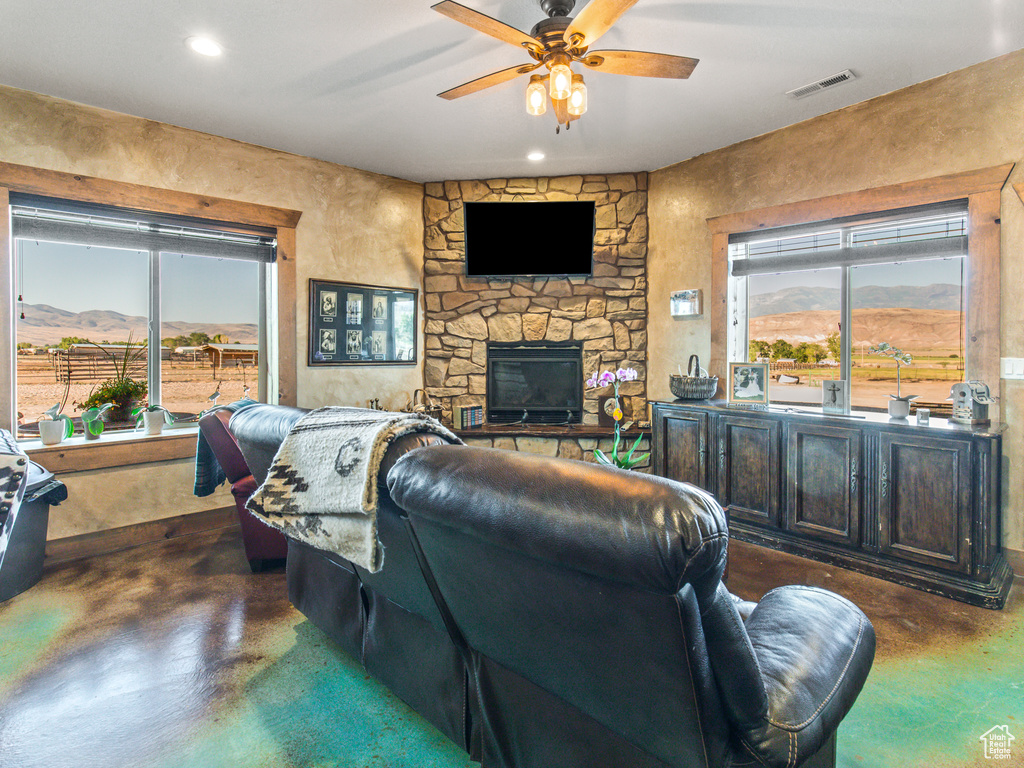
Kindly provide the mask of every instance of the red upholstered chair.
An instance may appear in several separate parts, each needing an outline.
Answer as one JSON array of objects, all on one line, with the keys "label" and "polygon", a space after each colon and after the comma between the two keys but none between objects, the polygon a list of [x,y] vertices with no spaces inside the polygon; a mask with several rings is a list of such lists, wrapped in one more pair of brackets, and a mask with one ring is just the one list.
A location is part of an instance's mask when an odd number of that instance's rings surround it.
[{"label": "red upholstered chair", "polygon": [[287,554],[287,544],[284,535],[279,531],[263,523],[245,508],[245,504],[257,486],[234,437],[228,429],[228,423],[233,412],[227,409],[219,409],[208,413],[199,420],[199,427],[226,476],[236,503],[246,557],[254,573],[285,559]]}]

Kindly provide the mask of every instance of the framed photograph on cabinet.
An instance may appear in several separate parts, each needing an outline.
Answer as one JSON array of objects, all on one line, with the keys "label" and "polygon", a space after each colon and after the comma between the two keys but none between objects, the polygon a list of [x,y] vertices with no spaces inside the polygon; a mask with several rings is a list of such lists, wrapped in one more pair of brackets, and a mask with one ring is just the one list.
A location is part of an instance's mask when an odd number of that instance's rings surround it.
[{"label": "framed photograph on cabinet", "polygon": [[729,372],[728,405],[766,407],[768,403],[768,363],[729,363]]},{"label": "framed photograph on cabinet", "polygon": [[308,366],[390,364],[415,365],[417,358],[417,324],[418,290],[354,284],[312,278],[309,282],[309,323]]}]

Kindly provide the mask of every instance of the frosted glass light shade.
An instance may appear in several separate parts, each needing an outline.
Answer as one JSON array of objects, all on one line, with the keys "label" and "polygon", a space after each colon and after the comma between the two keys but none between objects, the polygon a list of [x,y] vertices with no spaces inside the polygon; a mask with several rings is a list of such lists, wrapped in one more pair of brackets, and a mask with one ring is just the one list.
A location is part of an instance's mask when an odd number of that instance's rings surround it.
[{"label": "frosted glass light shade", "polygon": [[550,71],[550,92],[551,98],[556,100],[567,99],[570,94],[572,82],[572,73],[568,65],[564,64],[555,64]]},{"label": "frosted glass light shade", "polygon": [[587,109],[587,90],[581,74],[573,74],[571,90],[567,104],[567,110],[570,114],[578,117],[584,114]]},{"label": "frosted glass light shade", "polygon": [[543,75],[532,75],[526,93],[526,109],[529,115],[541,115],[545,113],[547,108],[547,94],[544,82],[545,79]]}]

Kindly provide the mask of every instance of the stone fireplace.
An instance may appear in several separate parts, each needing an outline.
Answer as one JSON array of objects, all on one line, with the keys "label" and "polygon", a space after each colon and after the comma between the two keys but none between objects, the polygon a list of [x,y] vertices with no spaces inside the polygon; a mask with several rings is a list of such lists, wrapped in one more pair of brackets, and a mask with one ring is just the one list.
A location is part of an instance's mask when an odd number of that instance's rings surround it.
[{"label": "stone fireplace", "polygon": [[[450,419],[455,405],[488,405],[488,344],[553,343],[571,342],[580,346],[582,379],[597,371],[631,367],[638,371],[638,380],[622,383],[620,390],[627,419],[647,420],[647,173],[433,182],[425,184],[424,212],[425,390]],[[463,202],[472,201],[506,201],[593,200],[597,206],[593,274],[585,278],[551,279],[514,278],[505,280],[470,278],[465,275]],[[598,397],[609,392],[581,389],[583,425],[598,425]],[[564,406],[555,423],[564,422]],[[521,409],[512,421],[521,419]]]}]

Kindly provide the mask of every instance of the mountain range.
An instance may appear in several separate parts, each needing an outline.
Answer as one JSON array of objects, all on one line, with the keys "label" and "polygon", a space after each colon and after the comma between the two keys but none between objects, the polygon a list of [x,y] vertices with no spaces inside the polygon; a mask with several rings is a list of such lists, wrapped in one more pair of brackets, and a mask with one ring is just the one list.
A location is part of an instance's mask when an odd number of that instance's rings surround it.
[{"label": "mountain range", "polygon": [[[145,338],[148,319],[142,316],[131,316],[112,311],[94,310],[76,313],[44,304],[23,304],[19,306],[25,317],[17,320],[17,341],[38,345],[58,344],[63,337],[82,337],[97,342],[126,342],[130,332],[136,340]],[[163,321],[160,333],[161,338],[174,337],[203,331],[212,337],[219,334],[227,338],[230,342],[258,343],[258,326],[252,323],[216,324],[173,321]]]},{"label": "mountain range", "polygon": [[[925,286],[865,286],[853,290],[853,306],[857,309],[900,308],[935,310],[960,310],[961,304],[960,286],[953,284],[932,284]],[[840,292],[838,288],[809,287],[800,286],[767,293],[748,296],[748,316],[752,318],[770,315],[807,311],[830,310],[838,312],[840,305]]]},{"label": "mountain range", "polygon": [[[958,351],[961,343],[961,313],[955,310],[896,308],[856,309],[852,313],[853,344],[855,351],[864,352],[871,345],[877,345],[883,341],[914,354],[936,354],[947,355]],[[804,342],[823,344],[828,335],[838,330],[839,310],[811,310],[762,316],[749,320],[749,338],[771,342],[781,338],[794,345]]]}]

